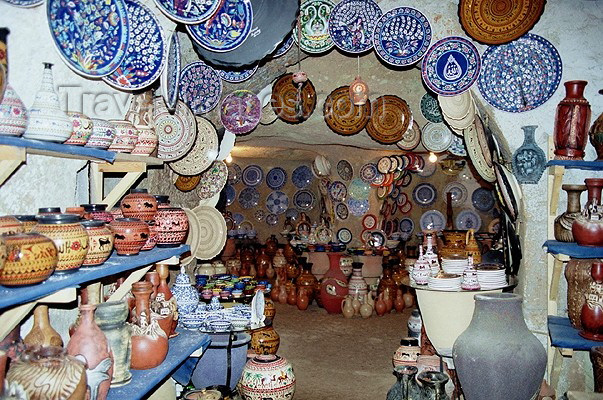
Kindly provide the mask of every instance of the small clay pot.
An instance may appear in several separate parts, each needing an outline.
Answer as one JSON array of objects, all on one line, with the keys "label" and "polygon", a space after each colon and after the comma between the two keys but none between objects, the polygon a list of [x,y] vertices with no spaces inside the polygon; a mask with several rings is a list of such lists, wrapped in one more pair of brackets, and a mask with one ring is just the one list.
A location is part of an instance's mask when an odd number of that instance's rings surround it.
[{"label": "small clay pot", "polygon": [[104,222],[99,220],[89,220],[83,221],[81,223],[89,237],[89,248],[85,259],[82,265],[87,266],[93,266],[103,264],[109,257],[113,249],[114,239],[114,235]]},{"label": "small clay pot", "polygon": [[147,224],[139,219],[135,218],[120,218],[111,222],[109,225],[115,237],[114,245],[118,255],[137,255],[146,242],[149,236],[149,228]]},{"label": "small clay pot", "polygon": [[44,281],[53,273],[58,261],[58,254],[57,249],[52,240],[42,235],[36,233],[32,233],[22,234],[0,235],[0,258],[5,259],[4,268],[0,270],[0,284],[7,286],[18,286],[34,284]]},{"label": "small clay pot", "polygon": [[124,197],[120,204],[120,207],[125,218],[137,218],[143,221],[149,221],[154,219],[157,212],[157,202],[154,196],[148,194],[147,189],[132,189],[129,194]]},{"label": "small clay pot", "polygon": [[23,229],[23,233],[30,233],[32,230],[37,224],[38,223],[35,215],[14,215],[14,217],[22,223]]},{"label": "small clay pot", "polygon": [[92,133],[93,127],[93,123],[91,119],[83,113],[75,112],[68,111],[66,114],[70,119],[72,123],[72,133],[70,137],[63,143],[70,145],[84,146],[88,141]]},{"label": "small clay pot", "polygon": [[148,221],[147,224],[149,228],[149,236],[143,247],[142,246],[141,251],[146,251],[151,250],[156,247],[157,241],[158,232],[157,231],[157,226],[155,222],[156,221]]},{"label": "small clay pot", "polygon": [[112,214],[106,210],[108,205],[104,204],[81,204],[86,214],[85,218],[89,219],[102,221],[106,223],[110,223],[114,218]]},{"label": "small clay pot", "polygon": [[180,208],[173,207],[171,208],[163,208],[157,211],[155,218],[157,226],[157,247],[176,247],[184,243],[188,232],[189,224],[187,214]]},{"label": "small clay pot", "polygon": [[5,215],[7,216],[0,216],[0,235],[7,234],[11,234],[24,233],[25,227],[24,229],[23,223],[13,216]]}]

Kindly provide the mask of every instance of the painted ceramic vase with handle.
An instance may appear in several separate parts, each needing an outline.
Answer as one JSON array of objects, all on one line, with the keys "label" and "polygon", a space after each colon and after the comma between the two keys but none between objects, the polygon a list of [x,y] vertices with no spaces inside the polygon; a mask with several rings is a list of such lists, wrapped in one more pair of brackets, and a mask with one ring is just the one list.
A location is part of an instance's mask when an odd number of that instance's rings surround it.
[{"label": "painted ceramic vase with handle", "polygon": [[567,262],[564,273],[567,283],[567,302],[568,316],[573,327],[577,329],[582,329],[580,318],[581,310],[588,292],[591,281],[592,283],[591,270],[592,262],[603,262],[603,259],[576,259],[572,258]]},{"label": "painted ceramic vase with handle", "polygon": [[591,114],[590,105],[583,95],[585,87],[588,82],[579,80],[565,82],[566,96],[557,106],[554,129],[555,159],[576,160],[582,160],[584,156],[584,151],[588,138],[588,130],[590,126],[590,122]]},{"label": "painted ceramic vase with handle", "polygon": [[591,274],[592,280],[590,283],[588,292],[585,297],[585,301],[582,307],[580,319],[583,330],[580,331],[580,335],[590,340],[603,341],[603,263],[597,262],[591,264]]},{"label": "painted ceramic vase with handle", "polygon": [[52,240],[40,234],[34,233],[20,234],[0,235],[0,259],[4,260],[4,266],[0,271],[0,284],[6,286],[18,286],[35,284],[46,280],[54,271],[56,267],[58,259],[58,255],[57,248]]},{"label": "painted ceramic vase with handle", "polygon": [[567,208],[565,212],[557,217],[554,222],[554,236],[556,240],[564,242],[575,242],[572,232],[572,225],[576,218],[580,215],[581,211],[580,197],[582,192],[588,188],[584,185],[575,185],[563,184],[562,189],[567,192]]},{"label": "painted ceramic vase with handle", "polygon": [[341,303],[348,293],[348,288],[347,279],[340,268],[339,263],[342,253],[328,253],[329,261],[329,269],[325,274],[322,281],[320,294],[323,307],[331,314],[341,313]]},{"label": "painted ceramic vase with handle", "polygon": [[89,117],[82,113],[78,112],[74,112],[68,111],[67,115],[71,121],[72,125],[72,134],[63,144],[83,146],[87,143],[89,139],[92,134],[93,126],[93,122]]},{"label": "painted ceramic vase with handle", "polygon": [[162,208],[158,210],[155,216],[157,235],[157,247],[176,247],[184,243],[188,232],[189,224],[188,218],[183,209],[175,207],[169,208]]},{"label": "painted ceramic vase with handle", "polygon": [[89,237],[89,249],[82,265],[87,266],[95,266],[104,263],[112,253],[114,241],[114,236],[110,229],[106,226],[105,222],[96,220],[90,220],[86,221],[82,221],[81,223]]},{"label": "painted ceramic vase with handle", "polygon": [[239,392],[245,400],[262,400],[268,398],[276,400],[284,400],[293,398],[295,390],[296,379],[291,364],[283,357],[275,355],[258,355],[248,361],[244,368],[238,387]]},{"label": "painted ceramic vase with handle", "polygon": [[149,236],[149,228],[147,224],[139,219],[135,218],[119,218],[112,221],[109,225],[114,235],[114,246],[118,255],[137,255],[146,242]]},{"label": "painted ceramic vase with handle", "polygon": [[156,149],[158,145],[158,137],[155,131],[152,127],[145,125],[136,125],[135,128],[138,132],[137,140],[134,148],[131,152],[132,155],[147,156],[151,155]]},{"label": "painted ceramic vase with handle", "polygon": [[128,121],[124,120],[112,120],[110,121],[116,129],[116,134],[111,144],[108,149],[110,151],[125,153],[131,153],[134,149],[136,145],[138,139],[139,133],[135,126]]},{"label": "painted ceramic vase with handle", "polygon": [[26,129],[28,122],[28,110],[12,86],[8,84],[4,93],[4,97],[0,103],[0,135],[13,136],[22,136]]},{"label": "painted ceramic vase with handle", "polygon": [[126,301],[111,301],[98,304],[95,313],[95,322],[104,334],[110,346],[113,357],[113,373],[111,381],[111,387],[116,387],[124,385],[130,382],[132,375],[130,371],[131,345],[131,327],[126,322],[129,311],[128,305]]},{"label": "painted ceramic vase with handle", "polygon": [[157,201],[154,196],[150,195],[146,189],[131,189],[130,193],[124,197],[121,202],[120,207],[125,218],[137,218],[143,221],[150,221],[154,219],[157,212]]}]

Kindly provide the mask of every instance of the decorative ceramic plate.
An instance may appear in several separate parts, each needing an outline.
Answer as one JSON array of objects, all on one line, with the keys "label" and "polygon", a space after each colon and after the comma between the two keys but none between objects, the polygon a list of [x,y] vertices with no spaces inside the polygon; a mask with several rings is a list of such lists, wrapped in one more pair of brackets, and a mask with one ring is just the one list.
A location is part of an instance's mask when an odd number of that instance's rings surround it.
[{"label": "decorative ceramic plate", "polygon": [[335,181],[330,184],[328,188],[329,194],[331,198],[332,199],[337,202],[344,202],[347,196],[347,189],[346,184],[340,181]]},{"label": "decorative ceramic plate", "polygon": [[222,80],[231,83],[239,83],[245,81],[255,74],[258,68],[259,64],[256,64],[253,68],[240,70],[234,70],[216,69],[217,72]]},{"label": "decorative ceramic plate", "polygon": [[378,173],[378,170],[376,165],[372,163],[367,163],[361,167],[359,174],[362,181],[367,182],[365,183],[370,183],[374,180]]},{"label": "decorative ceramic plate", "polygon": [[350,183],[348,187],[348,193],[349,197],[358,200],[367,200],[371,189],[370,184],[362,180],[355,178]]},{"label": "decorative ceramic plate", "polygon": [[279,216],[276,214],[273,213],[266,215],[266,220],[265,218],[266,223],[270,226],[274,226],[278,224]]},{"label": "decorative ceramic plate", "polygon": [[235,213],[231,215],[234,221],[235,225],[235,226],[239,227],[245,220],[245,216],[243,214],[239,213]]},{"label": "decorative ceramic plate", "polygon": [[222,101],[220,109],[220,115],[221,121],[225,128],[235,134],[240,135],[248,133],[254,129],[259,123],[261,117],[262,107],[259,98],[252,92],[248,90],[237,90],[226,96]]},{"label": "decorative ceramic plate", "polygon": [[249,221],[243,219],[238,224],[239,229],[240,229],[248,233],[254,230],[254,225]]},{"label": "decorative ceramic plate", "polygon": [[430,93],[426,92],[421,98],[420,107],[421,114],[430,122],[437,123],[443,122],[443,120],[438,99]]},{"label": "decorative ceramic plate", "polygon": [[130,35],[126,55],[117,69],[107,76],[103,77],[103,81],[116,88],[130,91],[143,89],[154,83],[162,74],[166,61],[166,45],[165,38],[161,24],[151,9],[137,0],[125,0],[128,16]]},{"label": "decorative ceramic plate", "polygon": [[459,136],[455,135],[453,135],[453,139],[451,144],[448,149],[449,152],[454,155],[462,157],[466,157],[467,156],[467,152],[464,143],[463,138]]},{"label": "decorative ceramic plate", "polygon": [[500,218],[495,218],[488,224],[487,231],[490,233],[495,234],[495,235],[499,233],[501,228],[500,224],[501,224]]},{"label": "decorative ceramic plate", "polygon": [[[428,177],[432,176],[435,172],[437,168],[437,162],[433,163],[429,161],[424,161],[424,165],[422,169],[417,172],[418,175],[425,178]],[[424,160],[426,158],[422,156],[421,156]]]},{"label": "decorative ceramic plate", "polygon": [[388,173],[392,164],[392,162],[389,156],[384,156],[379,159],[377,163],[377,168],[378,172],[383,173],[381,174]]},{"label": "decorative ceramic plate", "polygon": [[423,60],[421,69],[424,83],[433,91],[444,96],[452,96],[463,92],[469,89],[477,79],[480,73],[480,57],[477,49],[470,41],[461,37],[451,36],[440,40],[433,45],[428,51]]},{"label": "decorative ceramic plate", "polygon": [[248,165],[243,171],[242,176],[242,180],[245,185],[252,187],[259,185],[263,181],[264,175],[263,170],[257,165]]},{"label": "decorative ceramic plate", "polygon": [[197,175],[189,176],[182,175],[178,176],[175,181],[174,184],[177,189],[183,192],[187,192],[191,191],[196,188],[199,184],[201,179],[201,174]]},{"label": "decorative ceramic plate", "polygon": [[179,97],[179,91],[181,71],[181,52],[180,43],[177,31],[173,31],[167,43],[167,62],[161,77],[161,82],[162,94],[167,107],[170,111],[174,111]]},{"label": "decorative ceramic plate", "polygon": [[350,99],[349,90],[349,86],[341,86],[330,93],[327,97],[324,104],[323,111],[324,120],[331,130],[338,134],[347,136],[359,133],[367,124],[370,118],[370,100],[361,106],[354,105]]},{"label": "decorative ceramic plate", "polygon": [[444,189],[444,195],[447,200],[447,193],[452,193],[452,207],[458,207],[464,204],[468,196],[468,192],[466,188],[463,184],[459,182],[453,181],[446,185]]},{"label": "decorative ceramic plate", "polygon": [[218,154],[218,146],[219,146],[217,133],[212,123],[208,120],[202,117],[196,116],[197,133],[195,143],[185,156],[175,161],[168,163],[169,167],[177,173],[181,175],[196,175],[200,174],[208,168],[216,158]]},{"label": "decorative ceramic plate", "polygon": [[478,210],[484,212],[488,212],[494,207],[495,203],[495,199],[493,194],[491,190],[486,189],[481,187],[477,189],[472,193],[472,203],[474,207]]},{"label": "decorative ceramic plate", "polygon": [[539,19],[544,9],[545,0],[515,0],[511,2],[504,0],[461,0],[459,6],[459,15],[462,26],[469,36],[480,42],[488,44],[500,44],[513,41],[529,31]]},{"label": "decorative ceramic plate", "polygon": [[214,161],[210,168],[201,174],[201,181],[197,189],[197,193],[200,199],[208,199],[221,192],[226,184],[228,177],[228,169],[226,165],[223,161]]},{"label": "decorative ceramic plate", "polygon": [[224,0],[220,2],[221,6],[211,18],[204,23],[192,25],[186,25],[186,30],[194,41],[202,47],[213,52],[226,52],[231,51],[242,45],[249,35],[253,24],[253,12],[250,0]]},{"label": "decorative ceramic plate", "polygon": [[294,170],[292,174],[292,182],[297,188],[302,189],[308,187],[312,182],[314,178],[310,167],[305,165],[301,165]]},{"label": "decorative ceramic plate", "polygon": [[400,181],[402,182],[401,185],[403,187],[407,187],[411,184],[412,180],[412,175],[406,171],[406,173]]},{"label": "decorative ceramic plate", "polygon": [[346,244],[350,243],[353,237],[353,236],[350,230],[346,228],[340,228],[337,232],[336,236],[337,236],[338,241],[341,243]]},{"label": "decorative ceramic plate", "polygon": [[195,114],[201,114],[209,112],[218,105],[222,92],[222,81],[216,71],[202,61],[198,61],[189,64],[181,71],[179,97],[192,109]]},{"label": "decorative ceramic plate", "polygon": [[[460,94],[449,96],[444,96],[438,95],[438,102],[443,116],[447,121],[454,122],[460,121],[466,119],[468,116],[471,117],[476,114],[475,105],[470,91],[467,91]],[[463,129],[467,126],[459,128]]]},{"label": "decorative ceramic plate", "polygon": [[399,207],[400,211],[404,214],[406,214],[410,213],[413,207],[411,202],[408,202],[402,206]]},{"label": "decorative ceramic plate", "polygon": [[482,222],[480,217],[477,213],[472,210],[462,210],[457,216],[455,220],[455,228],[459,230],[464,230],[473,229],[477,232],[481,227]]},{"label": "decorative ceramic plate", "polygon": [[509,216],[512,221],[516,220],[519,214],[520,204],[522,197],[521,189],[514,175],[504,166],[494,161],[494,168],[498,187],[501,193],[503,202],[502,203]]},{"label": "decorative ceramic plate", "polygon": [[408,202],[408,196],[407,194],[403,192],[399,192],[395,199],[396,199],[396,203],[398,206],[402,206]]},{"label": "decorative ceramic plate", "polygon": [[416,186],[413,191],[413,200],[419,205],[423,207],[429,206],[433,204],[437,198],[437,190],[432,184],[428,183],[421,183]]},{"label": "decorative ceramic plate", "polygon": [[420,219],[420,226],[422,230],[433,230],[440,231],[445,229],[446,223],[446,219],[444,215],[440,211],[436,210],[431,210],[423,213]]},{"label": "decorative ceramic plate", "polygon": [[347,201],[347,206],[350,213],[354,216],[358,217],[363,215],[367,213],[369,209],[369,199],[363,199],[361,200],[349,197]]},{"label": "decorative ceramic plate", "polygon": [[301,91],[301,99],[298,99],[298,89],[293,82],[293,74],[289,73],[283,75],[273,84],[271,102],[274,111],[279,118],[288,123],[299,123],[309,118],[316,106],[316,91],[312,83],[309,79],[303,84]]},{"label": "decorative ceramic plate", "polygon": [[423,146],[429,151],[436,152],[442,152],[447,150],[452,143],[453,137],[454,136],[450,129],[443,123],[435,123],[429,122],[423,127],[421,139]]},{"label": "decorative ceramic plate", "polygon": [[295,208],[288,208],[285,213],[285,217],[287,218],[291,218],[293,220],[297,220],[299,216],[299,211]]},{"label": "decorative ceramic plate", "polygon": [[375,22],[381,17],[382,12],[377,3],[372,0],[343,0],[336,5],[331,12],[328,23],[329,34],[336,47],[345,52],[354,54],[361,53],[369,50],[373,47],[372,38],[375,27]]},{"label": "decorative ceramic plate", "polygon": [[[323,53],[331,49],[334,45],[333,41],[330,36],[328,23],[330,15],[334,7],[334,3],[329,0],[306,0],[301,3],[299,15],[299,25],[296,25],[293,31],[293,37],[296,43],[300,40],[299,47],[305,52],[313,54]],[[301,26],[301,36],[298,27]]]},{"label": "decorative ceramic plate", "polygon": [[399,230],[402,234],[401,239],[403,240],[407,240],[411,237],[412,233],[414,230],[414,222],[411,218],[405,217],[400,220],[399,225]]},{"label": "decorative ceramic plate", "polygon": [[488,103],[501,110],[511,112],[522,112],[534,109],[546,102],[554,93],[559,85],[562,74],[562,61],[556,48],[547,40],[540,36],[529,33],[508,44],[488,47],[483,55],[483,69],[478,82],[479,91]]},{"label": "decorative ceramic plate", "polygon": [[43,4],[44,0],[2,0],[5,2],[14,6],[20,7],[23,8],[29,8],[38,6],[42,4]]},{"label": "decorative ceramic plate", "polygon": [[316,201],[316,197],[315,197],[314,193],[309,190],[305,189],[301,189],[295,193],[293,198],[293,202],[296,208],[301,211],[308,211],[313,209],[315,205]]},{"label": "decorative ceramic plate", "polygon": [[180,101],[178,102],[174,114],[170,113],[163,101],[154,102],[155,107],[154,112],[154,123],[155,131],[158,137],[158,148],[157,157],[167,161],[171,161],[179,159],[186,155],[195,143],[197,131],[197,125],[193,114],[186,104]]},{"label": "decorative ceramic plate", "polygon": [[255,187],[247,187],[240,192],[238,197],[239,203],[243,209],[249,209],[257,206],[259,202],[260,195],[258,191]]},{"label": "decorative ceramic plate", "polygon": [[376,216],[372,214],[368,214],[367,216],[366,214],[362,220],[362,225],[365,229],[370,230],[376,227],[377,225],[377,218]]},{"label": "decorative ceramic plate", "polygon": [[278,190],[282,188],[285,184],[287,179],[287,173],[283,168],[279,167],[273,167],[266,175],[266,183],[270,188],[274,190]]},{"label": "decorative ceramic plate", "polygon": [[225,186],[226,202],[226,206],[230,205],[235,201],[236,197],[236,191],[232,185],[228,184]]},{"label": "decorative ceramic plate", "polygon": [[412,114],[410,108],[404,100],[394,95],[384,95],[377,98],[372,104],[371,118],[366,126],[367,133],[376,141],[383,144],[393,144],[401,140],[404,134],[412,123]]},{"label": "decorative ceramic plate", "polygon": [[336,168],[339,176],[340,176],[340,178],[346,181],[350,181],[353,177],[353,168],[351,164],[346,160],[340,160],[337,164]]},{"label": "decorative ceramic plate", "polygon": [[227,230],[224,218],[220,212],[213,207],[199,206],[192,210],[197,217],[200,223],[199,236],[199,245],[195,254],[198,259],[205,260],[211,259],[221,252],[226,242],[227,236]]},{"label": "decorative ceramic plate", "polygon": [[254,218],[258,221],[262,221],[265,219],[266,215],[266,213],[261,209],[259,209],[254,212]]},{"label": "decorative ceramic plate", "polygon": [[228,167],[228,183],[232,185],[234,185],[241,181],[242,174],[242,170],[240,166],[239,165],[235,163],[231,163]]},{"label": "decorative ceramic plate", "polygon": [[289,205],[289,199],[287,195],[281,191],[272,191],[268,196],[266,200],[266,207],[271,213],[279,215],[285,213]]},{"label": "decorative ceramic plate", "polygon": [[128,13],[125,0],[109,0],[101,2],[94,0],[74,0],[67,2],[60,0],[47,0],[47,18],[50,30],[59,54],[65,63],[76,72],[87,77],[96,78],[108,75],[118,68],[125,59],[129,43],[131,23],[128,18]]},{"label": "decorative ceramic plate", "polygon": [[376,23],[373,35],[373,42],[376,53],[382,60],[389,64],[396,66],[405,66],[413,64],[420,60],[424,55],[428,48],[431,41],[432,31],[429,21],[421,12],[413,8],[407,7],[400,7],[391,10],[384,14]]},{"label": "decorative ceramic plate", "polygon": [[292,35],[288,35],[287,37],[281,44],[277,49],[273,55],[272,58],[277,58],[283,55],[288,52],[291,47],[293,46],[294,40]]},{"label": "decorative ceramic plate", "polygon": [[475,122],[466,129],[463,130],[463,133],[467,151],[472,162],[476,170],[482,178],[489,182],[494,182],[496,178],[493,168],[489,166],[485,158],[491,156],[486,155],[482,148],[481,148],[477,130],[476,123],[482,123],[477,117]]},{"label": "decorative ceramic plate", "polygon": [[212,17],[216,12],[221,3],[221,0],[190,0],[186,2],[178,2],[171,0],[155,0],[155,2],[158,7],[166,16],[175,21],[185,24],[198,24]]},{"label": "decorative ceramic plate", "polygon": [[396,144],[399,148],[403,150],[410,151],[414,149],[418,146],[421,141],[422,132],[416,120],[413,120],[411,124],[402,137]]},{"label": "decorative ceramic plate", "polygon": [[190,256],[183,258],[180,262],[184,265],[186,265],[195,259],[196,252],[198,251],[200,244],[200,235],[201,229],[200,222],[197,216],[191,209],[187,208],[183,208],[188,220],[189,229],[185,243],[190,246]]},{"label": "decorative ceramic plate", "polygon": [[335,207],[335,213],[337,217],[341,220],[345,220],[347,219],[349,215],[349,211],[347,205],[344,203],[338,203]]}]

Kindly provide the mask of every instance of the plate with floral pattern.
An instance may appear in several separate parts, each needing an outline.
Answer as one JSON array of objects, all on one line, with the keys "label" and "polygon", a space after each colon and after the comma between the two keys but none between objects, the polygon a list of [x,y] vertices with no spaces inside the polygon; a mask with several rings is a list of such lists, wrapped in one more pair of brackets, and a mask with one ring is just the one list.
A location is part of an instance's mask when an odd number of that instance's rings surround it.
[{"label": "plate with floral pattern", "polygon": [[201,174],[201,181],[197,188],[197,194],[201,200],[208,199],[221,192],[226,184],[228,177],[228,169],[226,165],[223,161],[214,161],[210,168]]},{"label": "plate with floral pattern", "polygon": [[285,213],[289,205],[289,199],[287,195],[283,192],[278,190],[270,193],[266,200],[266,207],[271,213],[279,215]]},{"label": "plate with floral pattern", "polygon": [[191,109],[196,114],[202,114],[210,111],[216,107],[219,103],[222,92],[222,81],[216,71],[211,67],[201,61],[197,61],[189,64],[181,71],[180,82],[179,96]]},{"label": "plate with floral pattern", "polygon": [[348,228],[340,228],[337,232],[336,236],[340,243],[346,244],[350,243],[353,237],[352,233],[351,232]]},{"label": "plate with floral pattern", "polygon": [[230,205],[235,201],[236,197],[236,191],[232,185],[228,184],[225,186],[226,202],[226,206]]},{"label": "plate with floral pattern", "polygon": [[225,97],[222,101],[220,108],[220,116],[223,126],[229,131],[237,135],[241,135],[246,134],[253,130],[259,123],[261,117],[262,109],[261,103],[256,94],[248,90],[236,90]]},{"label": "plate with floral pattern", "polygon": [[370,183],[375,179],[379,172],[378,171],[376,164],[371,163],[367,163],[362,166],[359,172],[360,176],[363,182]]},{"label": "plate with floral pattern", "polygon": [[198,24],[208,19],[214,15],[221,3],[221,0],[189,0],[185,2],[179,2],[171,0],[154,0],[159,9],[169,18],[177,22],[185,24]]},{"label": "plate with floral pattern", "polygon": [[193,114],[186,104],[180,101],[178,102],[174,113],[170,113],[165,104],[159,96],[160,101],[154,102],[154,125],[158,138],[158,148],[157,157],[169,161],[173,161],[184,157],[191,149],[195,143],[197,131],[197,126],[195,118]]},{"label": "plate with floral pattern", "polygon": [[242,174],[242,170],[240,166],[239,165],[235,163],[231,163],[228,167],[228,183],[232,185],[234,185],[241,181]]},{"label": "plate with floral pattern", "polygon": [[369,199],[361,199],[361,200],[349,197],[347,200],[347,204],[349,212],[353,215],[358,217],[362,216],[368,212],[369,208]]},{"label": "plate with floral pattern", "polygon": [[308,211],[313,209],[315,205],[316,201],[316,197],[312,191],[305,189],[301,189],[295,193],[293,198],[293,202],[296,208],[301,211]]},{"label": "plate with floral pattern", "polygon": [[481,227],[482,221],[479,215],[475,211],[471,210],[462,210],[457,216],[455,220],[455,228],[459,230],[464,230],[473,229],[478,232]]},{"label": "plate with floral pattern", "polygon": [[285,186],[287,179],[287,173],[283,168],[279,167],[273,167],[266,175],[266,183],[270,188],[274,190],[278,190]]},{"label": "plate with floral pattern", "polygon": [[167,42],[167,62],[161,77],[162,95],[167,106],[170,111],[174,111],[179,97],[179,92],[181,68],[181,60],[180,43],[178,33],[174,31]]},{"label": "plate with floral pattern", "polygon": [[238,198],[239,203],[243,209],[249,209],[257,206],[259,202],[260,196],[258,190],[254,187],[247,187],[240,191]]},{"label": "plate with floral pattern", "polygon": [[373,36],[373,45],[378,56],[387,63],[396,66],[405,66],[413,64],[420,60],[425,54],[431,41],[432,31],[429,21],[420,11],[410,7],[400,7],[391,10],[381,16],[375,25]]},{"label": "plate with floral pattern", "polygon": [[259,64],[256,64],[255,66],[249,69],[235,70],[216,69],[219,75],[222,80],[231,83],[239,83],[245,81],[255,74],[258,68]]},{"label": "plate with floral pattern", "polygon": [[186,25],[187,31],[195,43],[208,50],[214,52],[226,52],[231,51],[242,45],[249,35],[253,24],[253,12],[250,0],[221,0],[221,6],[211,18],[204,23],[192,25]]},{"label": "plate with floral pattern", "polygon": [[450,36],[442,39],[435,43],[427,52],[423,60],[421,69],[423,81],[429,89],[438,94],[444,96],[453,96],[464,92],[470,88],[477,79],[480,73],[481,62],[479,53],[477,49],[469,40],[462,37]]},{"label": "plate with floral pattern", "polygon": [[437,190],[432,184],[428,183],[421,183],[416,186],[412,193],[415,203],[423,207],[429,206],[433,204],[437,198]]},{"label": "plate with floral pattern", "polygon": [[128,18],[127,6],[124,0],[108,0],[101,2],[94,0],[72,0],[67,2],[60,0],[47,0],[47,18],[51,34],[59,54],[65,63],[77,73],[90,78],[96,78],[108,75],[117,69],[126,57],[130,36],[131,22]]},{"label": "plate with floral pattern", "polygon": [[183,157],[175,161],[168,163],[169,167],[177,173],[183,175],[196,175],[200,174],[208,168],[215,160],[218,153],[219,144],[216,129],[210,121],[202,117],[195,117],[197,129],[197,133],[194,145]]},{"label": "plate with floral pattern", "polygon": [[495,199],[492,191],[481,187],[477,189],[472,193],[472,203],[475,209],[484,212],[488,212],[494,207],[495,203]]},{"label": "plate with floral pattern", "polygon": [[353,168],[351,164],[346,160],[340,160],[337,164],[336,168],[339,176],[345,181],[350,181],[353,177]]},{"label": "plate with floral pattern", "polygon": [[290,33],[285,39],[273,54],[272,58],[276,58],[280,57],[289,51],[293,45],[294,41],[293,37]]},{"label": "plate with floral pattern", "polygon": [[343,0],[336,5],[331,12],[328,23],[329,34],[336,47],[345,52],[354,54],[361,53],[370,50],[373,46],[372,40],[375,23],[382,15],[382,11],[376,2],[372,0]]},{"label": "plate with floral pattern", "polygon": [[443,119],[439,103],[437,98],[430,93],[426,92],[422,97],[420,103],[420,109],[421,113],[429,122],[438,123],[443,122]]},{"label": "plate with floral pattern", "polygon": [[329,194],[331,198],[332,199],[337,202],[344,202],[347,196],[347,187],[344,182],[338,181],[333,181],[329,186],[328,188]]},{"label": "plate with floral pattern", "polygon": [[347,219],[349,215],[349,211],[347,205],[344,203],[338,203],[335,207],[335,212],[337,217],[341,220],[345,220]]},{"label": "plate with floral pattern", "polygon": [[466,188],[463,184],[459,182],[453,181],[446,185],[444,189],[444,194],[447,200],[447,193],[451,193],[451,198],[452,206],[458,207],[464,204],[468,196],[468,192]]},{"label": "plate with floral pattern", "polygon": [[[297,44],[300,35],[301,39],[299,45],[304,52],[314,54],[326,52],[332,48],[334,44],[328,30],[328,23],[330,15],[335,5],[331,0],[306,0],[300,5],[299,21],[299,25],[294,28],[293,33],[294,40]],[[301,26],[301,36],[299,33],[298,26]]]},{"label": "plate with floral pattern", "polygon": [[440,211],[436,210],[430,210],[423,213],[420,219],[420,226],[422,230],[431,230],[440,231],[445,229],[446,223],[446,219],[444,215]]},{"label": "plate with floral pattern", "polygon": [[306,165],[301,165],[294,170],[292,174],[292,182],[297,188],[302,189],[308,187],[313,181],[314,177],[310,168]]},{"label": "plate with floral pattern", "polygon": [[263,181],[264,175],[263,170],[257,165],[249,165],[243,170],[242,175],[242,180],[245,185],[249,186],[254,187],[258,185]]}]

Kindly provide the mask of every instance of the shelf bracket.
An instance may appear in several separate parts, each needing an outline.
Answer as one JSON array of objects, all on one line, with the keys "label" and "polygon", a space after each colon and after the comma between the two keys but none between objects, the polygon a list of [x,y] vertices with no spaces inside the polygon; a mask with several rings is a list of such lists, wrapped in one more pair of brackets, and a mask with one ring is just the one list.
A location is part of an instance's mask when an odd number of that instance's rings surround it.
[{"label": "shelf bracket", "polygon": [[[92,162],[90,168],[90,181],[91,201],[94,203],[100,203],[107,204],[107,208],[111,209],[119,200],[136,182],[147,170],[147,164],[142,162],[116,162],[112,164],[104,163]],[[125,173],[125,175],[106,197],[103,197],[104,179],[104,173]]]},{"label": "shelf bracket", "polygon": [[[552,276],[549,293],[549,300],[556,303],[557,301],[559,286],[561,275],[562,270],[565,262],[569,261],[569,257],[565,255],[561,255],[554,256],[553,271]],[[555,316],[557,311],[555,310]]]},{"label": "shelf bracket", "polygon": [[14,147],[12,146],[0,145],[0,185],[2,185],[22,163],[26,161],[26,153],[24,148]]},{"label": "shelf bracket", "polygon": [[550,206],[549,215],[554,216],[556,215],[559,201],[559,194],[561,190],[562,183],[565,170],[564,166],[555,165],[549,168],[549,174],[553,176],[553,180],[552,185],[550,191]]}]

